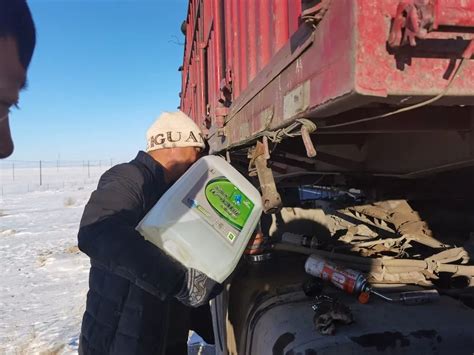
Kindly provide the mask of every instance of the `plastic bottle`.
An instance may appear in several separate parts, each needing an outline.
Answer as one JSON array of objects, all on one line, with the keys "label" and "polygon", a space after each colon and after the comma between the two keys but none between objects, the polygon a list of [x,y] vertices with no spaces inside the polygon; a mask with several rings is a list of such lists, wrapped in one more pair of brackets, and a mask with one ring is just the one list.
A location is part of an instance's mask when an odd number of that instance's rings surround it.
[{"label": "plastic bottle", "polygon": [[233,167],[222,158],[215,156],[206,156],[195,163],[160,199],[137,226],[137,230],[149,241],[186,266],[199,270],[218,282],[224,281],[234,270],[260,218],[262,210],[261,197],[257,189]]}]

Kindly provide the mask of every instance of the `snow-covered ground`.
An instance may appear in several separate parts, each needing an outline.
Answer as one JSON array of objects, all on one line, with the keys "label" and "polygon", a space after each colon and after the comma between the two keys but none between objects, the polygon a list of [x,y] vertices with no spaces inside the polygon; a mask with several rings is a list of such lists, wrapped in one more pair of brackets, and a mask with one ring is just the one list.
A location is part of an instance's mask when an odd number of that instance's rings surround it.
[{"label": "snow-covered ground", "polygon": [[[42,186],[39,185],[39,167],[15,169],[15,179],[9,165],[0,168],[0,182],[2,194],[0,196],[0,355],[21,354],[77,354],[78,339],[88,286],[89,259],[77,249],[76,235],[83,209],[100,176],[108,167],[83,167],[61,168],[51,167],[42,169]],[[201,340],[195,333],[190,340],[190,354],[213,354],[212,347],[200,347]]]},{"label": "snow-covered ground", "polygon": [[78,339],[81,319],[84,309],[89,267],[89,259],[77,249],[76,235],[83,208],[96,185],[98,178],[106,168],[91,168],[88,173],[82,167],[60,169],[52,168],[43,170],[43,185],[39,186],[37,168],[15,170],[15,181],[5,168],[0,172],[3,195],[0,202],[0,354],[62,354],[77,353]]}]

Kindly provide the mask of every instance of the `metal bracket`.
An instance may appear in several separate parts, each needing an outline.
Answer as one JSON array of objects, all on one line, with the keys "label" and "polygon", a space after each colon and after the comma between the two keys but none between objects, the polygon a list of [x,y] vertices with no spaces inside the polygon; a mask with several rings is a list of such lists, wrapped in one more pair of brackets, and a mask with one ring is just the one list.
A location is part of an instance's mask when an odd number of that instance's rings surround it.
[{"label": "metal bracket", "polygon": [[302,125],[301,130],[301,134],[302,138],[306,151],[308,157],[311,158],[315,157],[317,154],[316,150],[312,141],[308,127],[304,125]]},{"label": "metal bracket", "polygon": [[207,138],[209,137],[209,130],[211,126],[211,120],[209,115],[206,116],[205,115],[201,125],[201,129],[204,136]]},{"label": "metal bracket", "polygon": [[424,39],[430,29],[431,30],[434,23],[434,9],[435,5],[432,0],[401,0],[397,8],[396,15],[393,22],[388,41],[389,46],[394,47],[398,47],[408,42],[411,46],[416,46],[416,38]]},{"label": "metal bracket", "polygon": [[315,28],[324,17],[329,7],[330,3],[331,0],[323,0],[314,6],[303,10],[301,14],[301,20],[305,22],[309,23]]},{"label": "metal bracket", "polygon": [[215,112],[215,123],[217,130],[218,136],[221,137],[225,136],[225,132],[224,128],[225,124],[225,119],[229,112],[229,108],[225,107],[216,107]]},{"label": "metal bracket", "polygon": [[230,78],[230,74],[225,76],[227,78],[223,78],[220,82],[220,86],[219,91],[220,91],[219,102],[226,107],[229,107],[232,102],[232,83]]},{"label": "metal bracket", "polygon": [[[474,9],[469,1],[450,6],[447,1],[435,0],[400,0],[393,21],[388,40],[388,45],[393,48],[399,47],[407,43],[413,47],[417,45],[416,40],[426,38],[429,32],[436,31],[442,26],[448,26],[460,32],[471,32],[467,29],[474,27]],[[466,52],[464,58],[470,58]],[[471,50],[467,50],[472,54]]]},{"label": "metal bracket", "polygon": [[282,206],[281,197],[277,190],[272,170],[267,165],[267,157],[268,148],[265,150],[265,144],[261,142],[257,142],[256,146],[249,153],[251,159],[249,166],[249,174],[253,176],[257,175],[259,180],[262,197],[263,211],[267,214],[274,214],[281,210]]}]

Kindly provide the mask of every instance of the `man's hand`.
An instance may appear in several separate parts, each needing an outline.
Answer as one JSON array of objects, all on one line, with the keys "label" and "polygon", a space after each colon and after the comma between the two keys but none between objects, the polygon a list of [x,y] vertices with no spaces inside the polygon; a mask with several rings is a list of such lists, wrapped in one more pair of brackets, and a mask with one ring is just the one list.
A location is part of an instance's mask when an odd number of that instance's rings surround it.
[{"label": "man's hand", "polygon": [[222,285],[213,280],[203,273],[195,269],[191,268],[187,270],[182,288],[175,296],[180,302],[187,306],[198,307],[207,303],[211,299],[217,296],[223,289]]}]

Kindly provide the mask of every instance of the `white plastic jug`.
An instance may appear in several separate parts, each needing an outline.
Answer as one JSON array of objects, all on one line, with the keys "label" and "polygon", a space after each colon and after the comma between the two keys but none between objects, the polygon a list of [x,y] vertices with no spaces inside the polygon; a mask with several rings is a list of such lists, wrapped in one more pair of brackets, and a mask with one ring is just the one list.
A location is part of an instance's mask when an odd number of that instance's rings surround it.
[{"label": "white plastic jug", "polygon": [[146,239],[160,248],[184,265],[199,270],[218,282],[223,282],[234,270],[260,218],[262,210],[261,197],[257,189],[224,159],[216,156],[207,156],[198,160],[159,200],[138,225],[137,229]]}]

